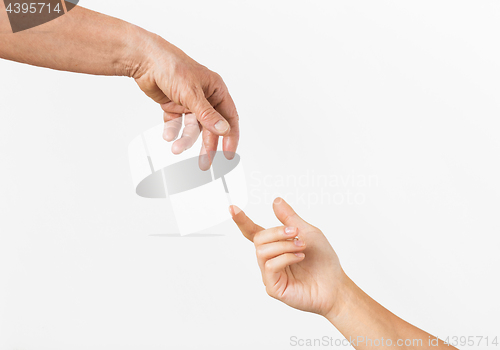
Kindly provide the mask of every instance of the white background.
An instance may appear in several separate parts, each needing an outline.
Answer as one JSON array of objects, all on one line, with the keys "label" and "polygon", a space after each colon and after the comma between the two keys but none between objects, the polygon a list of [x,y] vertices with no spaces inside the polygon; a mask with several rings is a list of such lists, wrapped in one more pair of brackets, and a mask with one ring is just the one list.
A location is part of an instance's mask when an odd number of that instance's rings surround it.
[{"label": "white background", "polygon": [[[435,335],[500,336],[499,274],[500,146],[500,64],[500,4],[496,1],[341,1],[109,1],[85,0],[81,5],[135,23],[164,37],[225,78],[239,110],[242,133],[240,151],[252,194],[247,213],[263,226],[276,226],[270,204],[274,195],[321,193],[319,188],[270,181],[326,175],[338,179],[360,179],[372,176],[379,180],[368,186],[345,184],[325,189],[330,193],[358,193],[363,203],[308,202],[292,196],[290,201],[300,215],[323,230],[338,253],[346,273],[370,295],[399,316]],[[206,231],[221,236],[180,238],[151,236],[166,233],[168,218],[163,201],[139,198],[133,191],[127,157],[128,143],[139,133],[161,122],[161,111],[127,78],[80,76],[0,60],[0,349],[290,349],[289,338],[342,337],[322,317],[293,310],[266,295],[255,260],[253,248],[230,221]]]}]

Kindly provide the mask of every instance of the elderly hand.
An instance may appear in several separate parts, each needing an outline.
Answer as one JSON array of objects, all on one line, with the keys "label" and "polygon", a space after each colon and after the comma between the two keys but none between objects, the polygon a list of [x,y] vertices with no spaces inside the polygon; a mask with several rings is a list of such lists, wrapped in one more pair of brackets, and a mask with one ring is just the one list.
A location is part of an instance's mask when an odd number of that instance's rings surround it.
[{"label": "elderly hand", "polygon": [[203,141],[201,155],[207,155],[200,158],[200,169],[205,170],[209,169],[218,145],[218,137],[223,135],[223,150],[226,158],[232,159],[236,151],[239,138],[239,130],[238,115],[233,101],[224,82],[220,76],[196,62],[179,49],[158,36],[150,35],[149,40],[145,40],[141,49],[143,58],[139,68],[132,75],[141,89],[151,98],[160,105],[164,112],[165,131],[163,136],[166,141],[173,141],[177,136],[182,126],[182,116],[185,115],[185,127],[181,138],[173,144],[172,151],[177,155],[192,146],[202,131]]}]

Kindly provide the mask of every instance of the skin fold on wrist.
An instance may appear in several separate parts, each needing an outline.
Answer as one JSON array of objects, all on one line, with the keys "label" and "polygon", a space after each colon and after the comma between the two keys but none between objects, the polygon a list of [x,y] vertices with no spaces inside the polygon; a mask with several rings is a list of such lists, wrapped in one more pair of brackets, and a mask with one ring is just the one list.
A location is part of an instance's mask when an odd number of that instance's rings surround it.
[{"label": "skin fold on wrist", "polygon": [[334,300],[332,308],[323,315],[328,321],[334,325],[338,322],[339,318],[343,316],[344,314],[349,313],[348,309],[349,305],[352,300],[355,288],[358,288],[342,270],[341,278],[340,276],[337,290],[335,293]]},{"label": "skin fold on wrist", "polygon": [[159,40],[156,35],[145,30],[137,26],[130,24],[125,30],[123,35],[124,43],[124,50],[118,59],[116,71],[117,71],[116,75],[130,77],[138,80],[141,77],[149,70],[152,65],[152,58],[147,54],[153,50],[153,46],[156,46],[155,41]]}]

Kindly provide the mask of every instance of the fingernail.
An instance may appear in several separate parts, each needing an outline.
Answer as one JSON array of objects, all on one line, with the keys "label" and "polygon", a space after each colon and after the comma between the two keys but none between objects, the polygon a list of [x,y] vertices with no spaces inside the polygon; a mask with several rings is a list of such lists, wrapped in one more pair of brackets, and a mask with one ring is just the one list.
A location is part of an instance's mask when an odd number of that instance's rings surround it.
[{"label": "fingernail", "polygon": [[229,125],[227,121],[223,120],[219,120],[214,126],[216,130],[222,133],[223,132],[227,131],[229,129]]},{"label": "fingernail", "polygon": [[237,214],[241,212],[241,209],[235,205],[231,205],[229,208],[230,213],[232,216],[236,216]]},{"label": "fingernail", "polygon": [[272,202],[275,204],[280,204],[282,202],[282,198],[278,197]]},{"label": "fingernail", "polygon": [[301,258],[305,256],[305,254],[303,253],[294,253],[297,257]]},{"label": "fingernail", "polygon": [[301,240],[297,239],[294,241],[295,245],[301,247],[299,246],[304,246],[305,244],[305,242]]},{"label": "fingernail", "polygon": [[284,229],[286,235],[292,235],[296,233],[296,228],[294,227],[285,227],[285,231]]}]

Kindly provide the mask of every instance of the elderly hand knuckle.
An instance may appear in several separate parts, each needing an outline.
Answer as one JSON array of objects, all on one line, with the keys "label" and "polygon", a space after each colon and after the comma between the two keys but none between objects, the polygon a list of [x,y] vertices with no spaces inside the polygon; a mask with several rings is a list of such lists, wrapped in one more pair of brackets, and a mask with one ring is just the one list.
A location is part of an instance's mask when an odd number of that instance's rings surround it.
[{"label": "elderly hand knuckle", "polygon": [[206,122],[212,119],[213,117],[213,109],[209,107],[205,107],[207,108],[202,109],[199,118],[200,122]]}]

